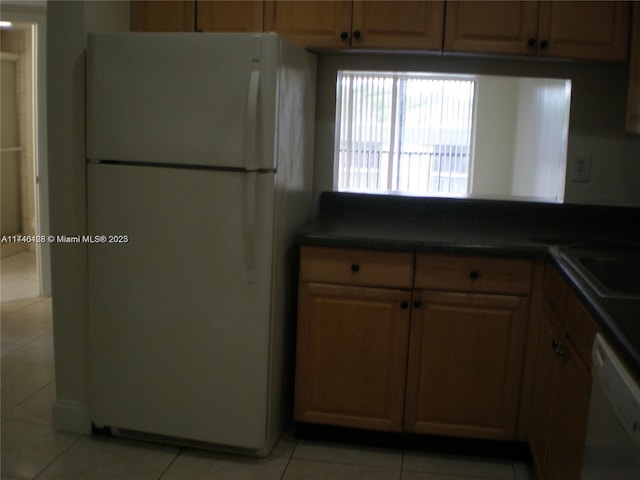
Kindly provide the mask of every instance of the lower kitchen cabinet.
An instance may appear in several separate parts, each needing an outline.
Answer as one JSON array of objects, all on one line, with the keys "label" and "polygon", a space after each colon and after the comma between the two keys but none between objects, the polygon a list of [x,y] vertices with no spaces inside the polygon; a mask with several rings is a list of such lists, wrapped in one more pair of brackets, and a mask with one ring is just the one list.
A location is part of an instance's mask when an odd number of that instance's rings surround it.
[{"label": "lower kitchen cabinet", "polygon": [[391,289],[309,283],[303,283],[299,291],[299,318],[298,325],[294,416],[296,421],[387,431],[401,431],[404,406],[405,377],[410,315],[410,291]]},{"label": "lower kitchen cabinet", "polygon": [[294,414],[295,421],[386,431],[400,431],[402,427],[410,314],[411,287],[413,279],[414,254],[405,252],[383,252],[355,249],[302,247],[300,262]]},{"label": "lower kitchen cabinet", "polygon": [[[573,293],[565,289],[546,289],[540,328],[533,393],[529,441],[538,479],[580,479],[588,417],[591,387],[590,360],[590,347],[597,331],[597,326]],[[557,283],[558,273],[548,266],[544,284]]]},{"label": "lower kitchen cabinet", "polygon": [[405,430],[414,432],[491,439],[514,440],[516,431],[521,387],[523,358],[528,316],[528,298],[516,296],[417,291],[414,294],[409,354],[405,422]]},{"label": "lower kitchen cabinet", "polygon": [[311,247],[301,247],[294,418],[298,422],[325,424],[365,429],[499,440],[528,440],[538,479],[579,479],[583,460],[591,387],[591,347],[599,327],[567,281],[550,263],[537,269],[531,259]]},{"label": "lower kitchen cabinet", "polygon": [[437,255],[416,255],[412,253],[303,247],[301,253],[298,317],[294,419],[298,422],[316,423],[385,431],[402,431],[489,439],[514,440],[517,425],[528,319],[532,268],[531,261],[481,257]]},{"label": "lower kitchen cabinet", "polygon": [[579,479],[582,464],[589,406],[591,383],[590,372],[577,354],[571,343],[567,342],[563,330],[547,310],[543,317],[537,359],[537,368],[530,431],[530,445],[538,473],[540,479]]}]

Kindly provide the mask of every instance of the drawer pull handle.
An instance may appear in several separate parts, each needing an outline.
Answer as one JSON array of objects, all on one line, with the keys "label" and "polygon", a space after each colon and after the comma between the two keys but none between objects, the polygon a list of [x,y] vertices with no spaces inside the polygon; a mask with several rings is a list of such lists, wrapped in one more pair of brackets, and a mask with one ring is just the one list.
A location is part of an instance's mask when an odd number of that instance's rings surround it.
[{"label": "drawer pull handle", "polygon": [[400,305],[401,309],[407,309],[409,306],[409,302],[407,301],[401,301]]},{"label": "drawer pull handle", "polygon": [[564,347],[563,343],[560,341],[556,339],[555,338],[552,342],[552,347],[554,350],[557,356],[562,356],[565,354]]},{"label": "drawer pull handle", "polygon": [[469,276],[471,280],[477,280],[479,277],[479,272],[476,270],[474,270],[470,272]]},{"label": "drawer pull handle", "polygon": [[360,266],[357,264],[352,264],[351,267],[351,271],[355,273],[356,273],[360,270]]}]

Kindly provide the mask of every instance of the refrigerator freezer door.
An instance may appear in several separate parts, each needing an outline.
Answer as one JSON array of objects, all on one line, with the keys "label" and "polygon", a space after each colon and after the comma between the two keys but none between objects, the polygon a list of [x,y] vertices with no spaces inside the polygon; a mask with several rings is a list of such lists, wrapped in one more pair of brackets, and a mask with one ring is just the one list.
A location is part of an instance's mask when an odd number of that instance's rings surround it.
[{"label": "refrigerator freezer door", "polygon": [[[236,172],[115,165],[92,164],[88,166],[89,228],[91,236],[106,235],[106,242],[89,244],[90,326],[90,414],[94,424],[253,450],[264,448],[268,418],[269,346],[273,235],[273,174],[246,174]],[[247,241],[251,229],[254,241]],[[246,192],[254,184],[255,192]]]},{"label": "refrigerator freezer door", "polygon": [[112,33],[90,35],[87,49],[87,156],[89,160],[176,164],[248,169],[271,170],[276,168],[274,150],[278,68],[280,41],[275,34],[155,33]]}]

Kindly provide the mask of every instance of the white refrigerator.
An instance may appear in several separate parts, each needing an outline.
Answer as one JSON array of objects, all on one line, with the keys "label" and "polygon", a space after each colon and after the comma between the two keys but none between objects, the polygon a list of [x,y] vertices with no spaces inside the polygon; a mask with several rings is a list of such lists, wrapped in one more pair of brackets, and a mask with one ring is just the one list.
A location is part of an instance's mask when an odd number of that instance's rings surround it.
[{"label": "white refrigerator", "polygon": [[87,49],[87,155],[89,326],[89,410],[95,428],[109,428],[120,434],[260,455],[267,455],[289,419],[295,302],[293,230],[310,218],[315,92],[315,56],[285,43],[276,34],[140,33],[91,34]]}]

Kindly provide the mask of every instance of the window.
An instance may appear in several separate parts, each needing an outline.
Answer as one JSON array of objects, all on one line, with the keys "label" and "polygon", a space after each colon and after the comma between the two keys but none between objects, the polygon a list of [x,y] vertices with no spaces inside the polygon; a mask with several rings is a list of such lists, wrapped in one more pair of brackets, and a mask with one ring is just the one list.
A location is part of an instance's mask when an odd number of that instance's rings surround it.
[{"label": "window", "polygon": [[468,76],[458,76],[416,73],[339,71],[337,89],[334,189],[344,191],[403,193],[422,195],[441,195],[462,196],[469,192],[471,162],[472,157],[473,115],[475,81]]}]

